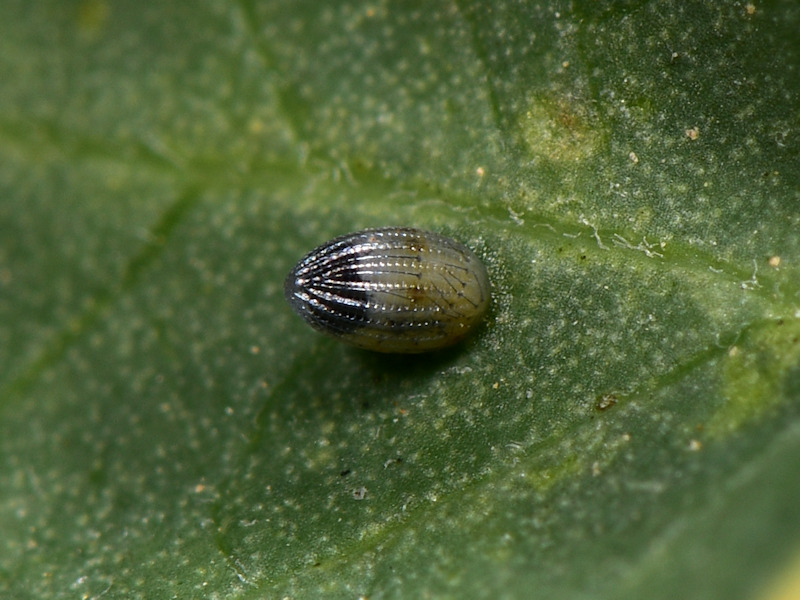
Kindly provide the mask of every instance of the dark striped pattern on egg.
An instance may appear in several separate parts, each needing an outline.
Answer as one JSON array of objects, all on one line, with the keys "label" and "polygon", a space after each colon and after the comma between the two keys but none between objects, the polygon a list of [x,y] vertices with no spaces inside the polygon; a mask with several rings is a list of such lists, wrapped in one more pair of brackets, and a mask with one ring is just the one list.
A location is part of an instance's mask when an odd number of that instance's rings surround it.
[{"label": "dark striped pattern on egg", "polygon": [[289,274],[285,283],[285,294],[288,302],[312,327],[361,348],[386,353],[418,353],[446,347],[463,339],[484,316],[490,303],[490,286],[486,269],[478,257],[464,245],[438,234],[409,228],[382,228],[362,231],[339,237],[319,247],[304,257]]}]

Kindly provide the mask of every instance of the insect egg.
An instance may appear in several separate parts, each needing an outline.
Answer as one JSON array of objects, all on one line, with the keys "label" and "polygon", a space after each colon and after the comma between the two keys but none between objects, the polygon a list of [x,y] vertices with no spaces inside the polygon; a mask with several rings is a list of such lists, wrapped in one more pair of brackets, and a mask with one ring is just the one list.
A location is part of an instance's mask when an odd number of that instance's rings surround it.
[{"label": "insect egg", "polygon": [[485,315],[490,303],[490,284],[485,266],[473,252],[460,243],[436,233],[414,229],[393,227],[366,230],[338,237],[318,247],[303,258],[287,276],[284,288],[287,300],[294,310],[315,329],[361,348],[386,353],[416,353],[439,349],[457,343],[470,333]]}]

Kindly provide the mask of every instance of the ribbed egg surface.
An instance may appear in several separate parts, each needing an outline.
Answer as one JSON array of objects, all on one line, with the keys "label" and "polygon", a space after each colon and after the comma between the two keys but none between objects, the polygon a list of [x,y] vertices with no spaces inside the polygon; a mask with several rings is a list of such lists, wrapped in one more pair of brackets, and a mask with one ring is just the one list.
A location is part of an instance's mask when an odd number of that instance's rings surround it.
[{"label": "ribbed egg surface", "polygon": [[418,353],[446,347],[463,339],[483,317],[490,305],[490,286],[486,269],[478,257],[462,244],[439,234],[410,228],[383,228],[362,231],[339,237],[319,247],[304,257],[290,273],[285,281],[285,295],[291,306],[314,328],[361,348],[385,353]]}]

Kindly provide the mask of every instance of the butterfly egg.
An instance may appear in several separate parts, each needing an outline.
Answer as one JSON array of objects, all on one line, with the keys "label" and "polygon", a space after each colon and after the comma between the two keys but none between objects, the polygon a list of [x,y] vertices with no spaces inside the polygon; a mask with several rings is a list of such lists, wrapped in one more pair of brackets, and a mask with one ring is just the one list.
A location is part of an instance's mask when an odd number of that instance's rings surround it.
[{"label": "butterfly egg", "polygon": [[485,315],[490,303],[490,286],[486,268],[477,256],[464,245],[439,234],[415,229],[392,227],[366,230],[335,238],[306,255],[287,276],[284,287],[286,299],[295,311],[315,329],[358,347],[383,353],[419,353],[442,348],[457,343],[470,333]]}]

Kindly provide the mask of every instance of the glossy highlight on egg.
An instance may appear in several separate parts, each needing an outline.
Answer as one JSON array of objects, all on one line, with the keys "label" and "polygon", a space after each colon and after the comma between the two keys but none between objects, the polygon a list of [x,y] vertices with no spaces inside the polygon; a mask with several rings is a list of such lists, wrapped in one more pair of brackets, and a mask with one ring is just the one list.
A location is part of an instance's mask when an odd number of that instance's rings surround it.
[{"label": "glossy highlight on egg", "polygon": [[419,353],[444,348],[464,339],[484,317],[490,305],[490,284],[485,266],[473,252],[461,243],[436,233],[410,228],[389,227],[361,231],[338,237],[320,246],[302,258],[286,278],[284,289],[286,298],[293,309],[315,329],[360,348],[385,353]]}]

